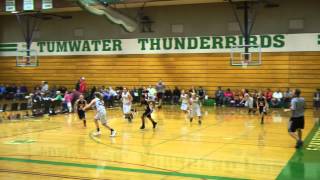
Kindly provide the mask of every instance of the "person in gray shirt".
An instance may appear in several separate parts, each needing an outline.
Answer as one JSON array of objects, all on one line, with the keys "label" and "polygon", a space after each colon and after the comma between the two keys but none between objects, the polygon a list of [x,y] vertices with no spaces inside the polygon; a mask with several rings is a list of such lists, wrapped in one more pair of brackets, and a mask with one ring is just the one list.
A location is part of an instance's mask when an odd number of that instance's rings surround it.
[{"label": "person in gray shirt", "polygon": [[291,101],[291,104],[290,109],[286,109],[285,111],[291,111],[291,117],[289,121],[288,130],[289,133],[291,137],[293,137],[297,142],[295,147],[298,148],[302,147],[303,146],[302,135],[302,129],[304,129],[305,119],[304,121],[305,102],[304,98],[302,97],[300,97],[301,92],[300,89],[295,89],[293,95],[294,93],[294,97]]}]

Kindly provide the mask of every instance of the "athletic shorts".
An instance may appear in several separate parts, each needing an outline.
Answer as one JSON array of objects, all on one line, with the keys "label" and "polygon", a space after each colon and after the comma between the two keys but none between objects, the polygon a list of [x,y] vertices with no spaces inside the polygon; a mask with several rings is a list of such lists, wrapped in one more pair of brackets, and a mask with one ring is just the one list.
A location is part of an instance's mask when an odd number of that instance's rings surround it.
[{"label": "athletic shorts", "polygon": [[267,114],[267,113],[264,107],[263,106],[259,106],[259,113],[262,114],[262,113]]},{"label": "athletic shorts", "polygon": [[123,104],[123,112],[124,114],[128,114],[131,113],[131,104],[127,105],[129,104]]},{"label": "athletic shorts", "polygon": [[152,111],[146,111],[143,113],[143,117],[146,117],[151,118]]},{"label": "athletic shorts", "polygon": [[85,119],[86,118],[85,113],[86,112],[82,110],[78,110],[78,113],[77,111],[79,119]]},{"label": "athletic shorts", "polygon": [[106,124],[107,124],[107,121],[106,112],[97,112],[95,116],[95,120],[100,120],[101,123]]},{"label": "athletic shorts", "polygon": [[192,108],[192,111],[190,111],[190,117],[192,118],[196,116],[199,117],[201,116],[201,112],[200,108]]},{"label": "athletic shorts", "polygon": [[182,103],[181,106],[181,110],[186,111],[188,110],[188,104],[186,103]]},{"label": "athletic shorts", "polygon": [[304,121],[304,116],[300,117],[291,117],[289,121],[288,128],[288,132],[296,132],[297,129],[304,129],[305,119]]}]

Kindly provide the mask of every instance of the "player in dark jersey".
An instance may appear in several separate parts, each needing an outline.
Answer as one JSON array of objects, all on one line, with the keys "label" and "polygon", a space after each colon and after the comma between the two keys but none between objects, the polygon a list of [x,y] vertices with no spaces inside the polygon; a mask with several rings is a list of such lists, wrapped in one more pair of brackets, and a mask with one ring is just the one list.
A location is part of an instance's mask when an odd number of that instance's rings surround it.
[{"label": "player in dark jersey", "polygon": [[142,122],[142,124],[140,128],[141,129],[145,129],[145,119],[146,117],[152,122],[153,128],[156,128],[157,122],[156,122],[152,119],[151,115],[153,111],[153,103],[147,99],[143,98],[142,102],[141,100],[141,105],[143,105],[145,109],[145,111],[142,116],[141,118]]},{"label": "player in dark jersey", "polygon": [[84,127],[86,127],[86,118],[85,111],[82,109],[87,105],[87,101],[85,100],[83,95],[80,95],[78,100],[75,102],[75,106],[78,114],[79,119],[82,120],[83,120]]},{"label": "player in dark jersey", "polygon": [[268,104],[266,99],[261,92],[260,92],[258,97],[256,101],[257,104],[257,108],[261,117],[261,124],[264,124],[264,116],[265,116],[267,112]]}]

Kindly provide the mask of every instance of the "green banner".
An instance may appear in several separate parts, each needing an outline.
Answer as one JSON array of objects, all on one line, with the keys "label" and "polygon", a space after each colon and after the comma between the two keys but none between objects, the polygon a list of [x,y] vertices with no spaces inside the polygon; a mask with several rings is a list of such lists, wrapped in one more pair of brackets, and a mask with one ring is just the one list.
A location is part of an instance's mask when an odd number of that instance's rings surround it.
[{"label": "green banner", "polygon": [[[167,54],[174,53],[178,54],[183,53],[229,53],[232,51],[242,49],[236,46],[244,46],[244,37],[236,35],[229,36],[209,36],[187,37],[172,37],[150,38],[124,39],[110,39],[88,40],[49,41],[41,41],[32,43],[31,49],[39,56],[45,56],[74,55],[108,55],[131,54]],[[320,34],[316,33],[311,33],[307,34],[281,34],[259,35],[253,35],[249,37],[250,52],[254,52],[258,51],[265,52],[295,52],[299,51],[303,52],[308,51],[320,51]],[[22,43],[12,43],[0,44],[0,56],[16,56],[15,50],[24,50],[26,46]]]}]

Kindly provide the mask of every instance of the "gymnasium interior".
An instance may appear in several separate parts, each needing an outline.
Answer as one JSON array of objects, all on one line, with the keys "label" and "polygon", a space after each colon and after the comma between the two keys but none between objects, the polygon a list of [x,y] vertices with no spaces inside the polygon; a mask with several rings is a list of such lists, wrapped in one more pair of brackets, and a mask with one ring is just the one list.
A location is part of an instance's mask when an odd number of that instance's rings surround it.
[{"label": "gymnasium interior", "polygon": [[[243,179],[320,180],[320,132],[319,128],[320,98],[320,0],[298,0],[0,0],[0,180],[24,180],[44,178],[52,180],[65,179],[127,180],[136,179],[168,180],[175,179]],[[94,100],[97,92],[103,95],[107,123],[117,131],[116,137],[109,137],[109,130],[100,124],[101,135],[96,136],[95,108],[88,107],[86,111],[86,127],[77,115],[75,103],[81,93],[87,102]],[[296,142],[287,131],[291,120],[292,100],[298,88],[304,100],[304,127],[302,135],[303,146],[295,148]],[[184,90],[199,100],[200,115],[190,119],[191,109],[181,111],[181,94]],[[155,129],[146,118],[145,129],[140,129],[145,109],[142,102],[145,92],[153,98],[151,117],[158,123]],[[133,118],[129,121],[123,112],[122,93],[125,87],[132,97],[131,113]],[[255,102],[259,93],[266,98],[263,123]],[[253,96],[253,113],[248,111],[247,97]],[[155,91],[161,84],[162,90]]]}]

